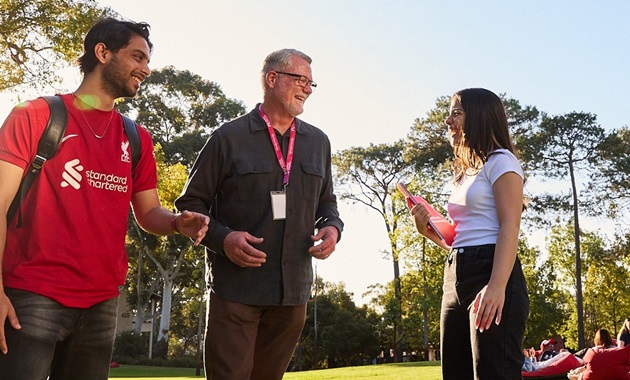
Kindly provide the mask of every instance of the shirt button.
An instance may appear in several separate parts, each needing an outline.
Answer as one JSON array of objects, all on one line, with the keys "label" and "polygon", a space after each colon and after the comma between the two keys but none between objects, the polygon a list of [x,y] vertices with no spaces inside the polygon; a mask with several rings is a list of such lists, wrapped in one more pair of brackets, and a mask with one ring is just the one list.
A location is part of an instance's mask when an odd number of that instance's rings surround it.
[{"label": "shirt button", "polygon": [[458,253],[463,253],[464,251],[463,247],[462,249],[461,247],[458,251]]}]

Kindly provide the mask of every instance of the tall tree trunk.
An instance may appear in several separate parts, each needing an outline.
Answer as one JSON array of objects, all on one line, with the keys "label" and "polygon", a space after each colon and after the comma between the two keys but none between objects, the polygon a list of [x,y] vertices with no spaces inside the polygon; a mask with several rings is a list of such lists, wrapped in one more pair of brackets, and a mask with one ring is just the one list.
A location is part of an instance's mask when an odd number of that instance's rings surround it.
[{"label": "tall tree trunk", "polygon": [[134,317],[134,325],[133,330],[134,334],[140,334],[142,331],[142,327],[144,323],[145,318],[145,314],[144,305],[137,304],[137,308],[136,313]]},{"label": "tall tree trunk", "polygon": [[318,286],[317,275],[317,261],[315,264],[315,277],[314,275],[315,280],[314,285],[315,283],[314,296],[314,309],[313,314],[314,322],[313,329],[314,333],[313,342],[313,369],[319,369],[318,348],[318,321],[317,316],[318,318],[317,311]]},{"label": "tall tree trunk", "polygon": [[[205,294],[203,291],[200,300],[200,306],[198,322],[197,340],[196,355],[196,376],[200,376],[201,372],[203,347],[204,335],[203,331],[205,311],[204,304],[205,306]],[[200,289],[204,289],[205,284],[204,280],[205,276],[203,276],[201,280],[199,285]]]},{"label": "tall tree trunk", "polygon": [[428,362],[429,349],[428,344],[428,305],[427,301],[428,291],[426,273],[426,241],[426,237],[422,237],[422,263],[423,287],[423,291],[424,295],[422,303],[423,321],[423,342],[425,354],[425,358]]},{"label": "tall tree trunk", "polygon": [[142,276],[143,258],[142,249],[138,250],[137,281],[136,298],[137,296],[136,313],[134,319],[134,334],[141,334],[142,326],[144,322],[145,312],[144,305],[142,301],[142,290],[144,287],[142,281]]},{"label": "tall tree trunk", "polygon": [[401,312],[402,314],[402,307],[401,286],[400,277],[399,262],[397,258],[394,261],[394,275],[395,297],[397,305],[397,309],[395,318],[394,329],[394,363],[402,362],[402,349],[400,345],[403,336],[402,319]]},{"label": "tall tree trunk", "polygon": [[168,276],[164,276],[164,281],[162,301],[162,306],[159,330],[158,331],[158,336],[156,346],[156,357],[166,358],[168,353],[168,341],[172,300],[172,279]]},{"label": "tall tree trunk", "polygon": [[569,168],[572,190],[573,201],[574,221],[575,256],[576,276],[576,298],[577,320],[578,348],[582,348],[585,347],[584,333],[584,322],[582,286],[581,271],[581,260],[580,237],[579,212],[577,190],[573,165],[571,162]]}]

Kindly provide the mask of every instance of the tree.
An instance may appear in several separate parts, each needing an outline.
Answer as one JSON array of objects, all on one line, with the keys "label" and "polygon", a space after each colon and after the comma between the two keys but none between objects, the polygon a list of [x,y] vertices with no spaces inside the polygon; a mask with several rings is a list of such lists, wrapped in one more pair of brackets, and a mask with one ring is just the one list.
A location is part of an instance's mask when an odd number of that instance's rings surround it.
[{"label": "tree", "polygon": [[586,272],[584,297],[585,321],[586,331],[592,334],[599,328],[606,328],[614,335],[620,326],[619,322],[624,320],[630,305],[628,298],[630,286],[627,280],[630,276],[630,271],[623,261],[627,253],[619,250],[620,246],[618,242],[614,248],[607,248],[603,237],[591,232],[589,238],[583,244],[586,255]]},{"label": "tree", "polygon": [[[373,324],[368,321],[368,311],[366,307],[357,308],[352,299],[352,294],[347,292],[343,283],[327,283],[318,277],[313,285],[321,287],[322,293],[315,296],[308,302],[307,319],[290,368],[295,369],[302,369],[319,368],[323,362],[329,368],[344,366],[367,364],[379,352]],[[325,358],[314,363],[316,350],[318,358]],[[319,338],[315,336],[316,324]]]},{"label": "tree", "polygon": [[453,151],[446,137],[446,126],[445,121],[449,113],[450,101],[450,97],[443,96],[436,99],[436,104],[434,108],[430,110],[424,118],[417,118],[410,130],[405,148],[405,159],[410,162],[413,162],[415,170],[428,175],[435,175],[436,172],[440,172],[445,163],[449,163],[453,155]]},{"label": "tree", "polygon": [[[156,355],[160,357],[166,357],[168,352],[168,343],[173,295],[187,286],[198,287],[198,283],[192,275],[194,268],[203,265],[202,255],[199,250],[195,249],[189,239],[181,235],[157,236],[144,232],[133,218],[132,227],[128,235],[130,252],[137,252],[138,256],[136,271],[139,281],[135,286],[136,302],[138,315],[145,315],[145,311],[153,294],[161,287],[159,307],[161,311],[160,323],[155,351]],[[181,193],[187,176],[187,168],[179,163],[172,165],[166,164],[159,144],[155,147],[159,181],[158,186],[158,193],[163,207],[172,207],[175,198]],[[148,258],[148,265],[142,265],[142,258]],[[137,318],[136,324],[141,323]]]},{"label": "tree", "polygon": [[166,162],[171,163],[180,162],[186,166],[191,166],[198,153],[212,131],[223,123],[244,113],[245,109],[241,101],[228,99],[217,83],[206,80],[199,76],[186,70],[178,70],[170,66],[162,69],[152,71],[151,75],[144,81],[136,97],[124,100],[120,106],[121,111],[136,115],[136,121],[147,128],[151,133],[155,142],[163,145]]},{"label": "tree", "polygon": [[[500,97],[505,108],[511,135],[516,141],[514,142],[518,143],[519,137],[539,125],[544,114],[539,111],[535,106],[527,105],[523,106],[517,99],[507,97],[506,94],[500,94]],[[517,143],[516,149],[521,150]]]},{"label": "tree", "polygon": [[[584,330],[581,264],[579,211],[580,207],[578,187],[578,175],[580,171],[588,172],[592,170],[588,165],[598,154],[598,149],[605,137],[605,131],[597,124],[595,114],[573,112],[565,115],[550,117],[544,115],[540,125],[519,136],[519,145],[521,149],[521,153],[526,159],[529,169],[543,177],[549,178],[562,179],[569,177],[571,192],[571,199],[570,208],[573,213],[575,266],[578,343],[580,347],[584,347]],[[539,204],[539,210],[544,206]]]},{"label": "tree", "polygon": [[[629,276],[630,268],[630,232],[626,231],[625,234],[615,236],[610,247],[610,257],[614,257],[615,266],[625,269],[625,275],[620,274],[616,269],[612,274],[618,282],[620,288],[618,291],[625,295],[616,306],[615,315],[620,315],[620,318],[615,320],[613,329],[616,333],[620,329],[626,317],[630,315],[630,298],[626,296],[630,293],[630,283],[626,280]],[[613,319],[615,318],[613,314]]]},{"label": "tree", "polygon": [[592,193],[596,194],[596,204],[601,205],[608,205],[608,207],[603,207],[611,217],[619,216],[619,210],[627,210],[630,205],[630,129],[627,127],[612,131],[604,140],[598,148],[598,153],[591,162],[597,169],[594,180],[591,184]]},{"label": "tree", "polygon": [[[555,287],[563,294],[565,299],[576,299],[576,291],[575,244],[574,231],[575,227],[572,222],[563,223],[559,222],[551,227],[550,234],[547,247],[548,251],[548,259],[549,273],[553,272],[553,278],[555,282]],[[561,335],[565,338],[565,342],[578,349],[585,347],[579,343],[579,331],[577,323],[578,319],[577,302],[566,302],[564,309],[567,322],[565,326],[560,327],[560,331],[549,331],[547,336],[552,336],[553,332]]]},{"label": "tree", "polygon": [[16,91],[27,86],[39,89],[60,82],[59,69],[75,61],[81,51],[84,36],[97,19],[107,15],[116,14],[109,8],[100,8],[96,0],[0,0],[0,91]]},{"label": "tree", "polygon": [[397,282],[393,280],[386,284],[374,284],[369,287],[367,292],[363,296],[371,296],[369,305],[370,309],[374,311],[374,323],[379,349],[379,355],[383,356],[382,360],[387,363],[390,359],[390,352],[393,352],[394,362],[399,360],[396,356],[396,350],[400,347],[402,352],[404,336],[402,332],[398,332],[398,326],[403,326],[402,319],[402,305],[405,300],[397,300],[395,292],[395,285]]},{"label": "tree", "polygon": [[409,352],[421,352],[420,360],[428,360],[428,352],[430,345],[439,349],[440,335],[440,316],[442,289],[443,257],[444,253],[441,248],[433,244],[427,244],[427,238],[421,238],[424,248],[421,254],[422,259],[417,261],[412,259],[408,260],[411,267],[411,263],[418,264],[414,270],[410,270],[402,276],[403,302],[402,310],[405,336],[405,342]]},{"label": "tree", "polygon": [[171,319],[169,331],[168,357],[173,357],[190,356],[194,354],[204,354],[198,351],[202,342],[205,311],[205,295],[204,272],[205,266],[201,256],[195,252],[191,252],[193,257],[186,257],[186,261],[190,264],[191,271],[186,271],[185,276],[181,277],[173,291],[171,314]]},{"label": "tree", "polygon": [[[449,114],[450,102],[450,96],[441,96],[436,99],[435,107],[430,110],[425,117],[416,119],[408,135],[405,156],[407,160],[414,163],[416,171],[432,175],[442,172],[442,168],[445,164],[449,164],[453,154],[452,148],[445,137],[446,133],[446,126],[445,121]],[[522,106],[518,100],[508,97],[504,94],[499,94],[505,108],[508,119],[508,123],[512,136],[516,138],[530,130],[540,123],[541,114],[535,106]]]},{"label": "tree", "polygon": [[[627,280],[629,274],[627,240],[619,236],[611,248],[607,247],[604,236],[591,231],[580,231],[580,241],[583,258],[584,313],[585,338],[591,341],[597,328],[605,328],[614,331],[619,327],[630,306],[627,296],[629,288]],[[571,302],[575,292],[576,275],[573,258],[573,234],[574,226],[570,223],[553,225],[548,246],[549,254],[547,260],[541,269],[545,270],[547,282],[540,282],[540,286],[547,286],[548,281],[553,281],[556,290],[546,297],[547,309],[545,317],[549,316],[554,317],[560,311],[565,314],[563,323],[557,324],[543,336],[552,336],[557,333],[565,337],[566,343],[575,348],[585,348],[578,342],[577,320],[578,316],[576,303]],[[548,308],[549,304],[559,305],[554,308]]]},{"label": "tree", "polygon": [[523,347],[538,347],[541,337],[547,337],[554,336],[560,332],[568,319],[569,310],[564,306],[572,301],[567,293],[559,290],[557,284],[558,272],[553,264],[548,259],[542,262],[537,262],[542,255],[538,249],[528,245],[522,235],[518,245],[518,256],[521,262],[528,291],[530,309],[523,343]]},{"label": "tree", "polygon": [[[118,106],[119,110],[132,116],[150,131],[156,144],[156,159],[158,167],[158,190],[162,204],[168,208],[173,206],[173,202],[181,192],[187,178],[187,167],[191,165],[211,131],[222,123],[243,113],[244,109],[240,101],[227,99],[218,85],[188,71],[179,71],[170,66],[160,70],[154,70],[143,84],[136,98],[123,100]],[[132,218],[130,222],[128,249],[130,261],[130,278],[134,278],[130,293],[136,306],[136,326],[140,326],[148,314],[151,297],[159,296],[157,308],[161,315],[158,342],[154,351],[159,356],[166,357],[169,352],[169,337],[171,313],[189,315],[196,314],[203,295],[202,289],[203,273],[195,268],[204,268],[202,253],[192,247],[190,240],[181,236],[159,237],[143,232]],[[188,352],[187,342],[198,343],[194,326],[199,323],[197,318],[186,323],[177,320],[175,329],[183,341],[180,352]],[[187,299],[191,294],[195,294],[195,300]]]},{"label": "tree", "polygon": [[[439,334],[443,271],[445,251],[423,236],[419,234],[411,216],[406,216],[399,225],[398,234],[401,250],[405,254],[406,273],[402,278],[403,301],[401,310],[403,317],[406,344],[410,347],[410,351],[424,352],[423,358],[428,361],[428,353],[429,345],[439,348]],[[446,195],[442,190],[445,186],[446,176],[428,177],[419,172],[408,185],[410,192],[416,194],[420,194],[440,212],[446,214],[442,205],[446,205]]]},{"label": "tree", "polygon": [[[397,231],[399,219],[406,211],[406,206],[399,196],[397,201],[392,196],[397,194],[396,186],[398,182],[407,180],[411,175],[411,166],[403,157],[404,142],[401,140],[392,144],[371,145],[366,148],[354,147],[340,152],[332,156],[332,162],[336,169],[338,181],[342,186],[339,192],[341,199],[350,200],[354,203],[360,203],[378,212],[384,221],[390,244],[391,253],[394,269],[395,298],[399,305],[397,310],[400,310],[401,295],[399,257],[400,252]],[[397,344],[402,340],[402,321],[399,313],[395,322],[395,333],[394,345],[397,361],[402,360],[402,353]]]}]

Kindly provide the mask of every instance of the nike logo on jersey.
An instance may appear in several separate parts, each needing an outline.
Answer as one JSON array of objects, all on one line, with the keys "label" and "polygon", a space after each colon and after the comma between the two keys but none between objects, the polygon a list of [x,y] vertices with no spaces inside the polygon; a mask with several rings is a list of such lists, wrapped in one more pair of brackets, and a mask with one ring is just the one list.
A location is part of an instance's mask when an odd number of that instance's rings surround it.
[{"label": "nike logo on jersey", "polygon": [[61,143],[62,143],[70,138],[74,137],[78,137],[78,134],[69,134],[71,135],[67,135],[62,138]]}]

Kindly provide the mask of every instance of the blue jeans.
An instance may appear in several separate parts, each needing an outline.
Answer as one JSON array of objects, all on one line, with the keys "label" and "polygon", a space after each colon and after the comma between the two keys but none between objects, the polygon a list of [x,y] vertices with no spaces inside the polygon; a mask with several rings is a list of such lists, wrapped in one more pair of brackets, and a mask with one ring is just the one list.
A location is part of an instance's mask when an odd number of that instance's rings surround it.
[{"label": "blue jeans", "polygon": [[4,326],[9,352],[5,355],[0,354],[0,380],[45,380],[49,375],[51,380],[104,380],[108,378],[116,326],[116,316],[119,296],[85,309],[65,307],[48,298],[31,292],[5,287],[5,292],[13,304],[22,328],[18,330],[13,329],[7,321]]},{"label": "blue jeans", "polygon": [[452,249],[445,264],[441,320],[442,371],[444,380],[481,380],[522,379],[521,372],[524,359],[522,342],[529,311],[529,303],[525,281],[519,259],[517,257],[506,287],[502,317],[499,325],[494,324],[487,330],[481,333],[475,328],[472,312],[472,304],[476,296],[489,281],[493,265],[495,244]]}]

